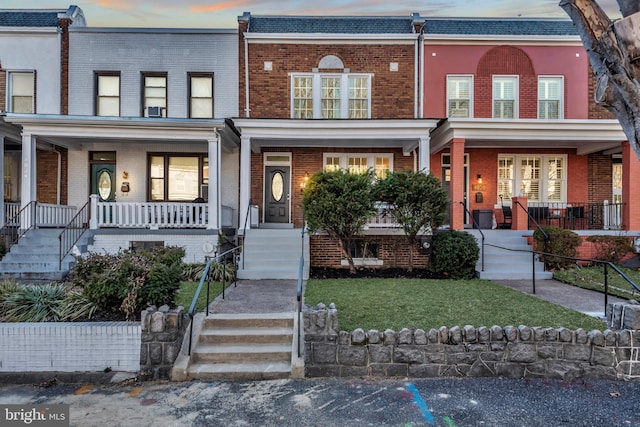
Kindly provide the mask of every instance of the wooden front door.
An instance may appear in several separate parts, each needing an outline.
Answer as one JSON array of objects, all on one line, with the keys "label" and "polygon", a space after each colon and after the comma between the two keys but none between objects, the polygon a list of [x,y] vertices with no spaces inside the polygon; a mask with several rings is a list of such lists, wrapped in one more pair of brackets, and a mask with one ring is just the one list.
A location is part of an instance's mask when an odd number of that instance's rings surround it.
[{"label": "wooden front door", "polygon": [[290,223],[290,166],[266,166],[265,171],[265,188],[264,192],[265,196],[265,223]]}]

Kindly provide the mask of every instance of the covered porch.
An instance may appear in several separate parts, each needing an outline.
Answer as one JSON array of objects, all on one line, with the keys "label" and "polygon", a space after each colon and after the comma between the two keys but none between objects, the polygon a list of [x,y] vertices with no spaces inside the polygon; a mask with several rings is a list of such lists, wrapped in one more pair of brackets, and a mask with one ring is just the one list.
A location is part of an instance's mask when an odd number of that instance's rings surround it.
[{"label": "covered porch", "polygon": [[[2,200],[0,220],[4,225],[24,230],[39,227],[79,227],[95,230],[94,235],[102,230],[113,229],[131,230],[200,229],[214,235],[224,227],[237,227],[237,209],[239,137],[232,123],[225,120],[158,119],[140,118],[7,114],[3,119],[4,128],[13,128],[19,139],[20,171],[19,200]],[[42,181],[51,179],[46,166],[36,161],[36,150],[48,149],[61,152],[53,180],[43,187]],[[59,203],[42,203],[50,191]],[[121,247],[128,248],[128,242],[122,241]],[[164,241],[171,245],[171,237]]]},{"label": "covered porch", "polygon": [[632,151],[618,122],[611,120],[553,120],[448,119],[440,124],[431,134],[431,165],[442,170],[441,177],[450,194],[450,226],[455,229],[474,228],[473,218],[484,214],[493,216],[492,224],[483,228],[529,229],[535,226],[526,213],[542,225],[549,225],[578,230],[640,230],[640,204],[630,196],[639,191],[640,163]]}]

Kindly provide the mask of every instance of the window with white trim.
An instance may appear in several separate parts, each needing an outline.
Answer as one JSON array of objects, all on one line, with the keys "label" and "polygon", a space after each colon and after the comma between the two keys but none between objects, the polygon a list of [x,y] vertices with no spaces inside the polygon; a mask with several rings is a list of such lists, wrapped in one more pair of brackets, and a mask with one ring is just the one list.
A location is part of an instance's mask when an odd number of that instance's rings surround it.
[{"label": "window with white trim", "polygon": [[213,73],[188,73],[189,87],[189,118],[213,118],[214,114],[213,107],[214,107],[213,98]]},{"label": "window with white trim", "polygon": [[377,178],[384,178],[388,172],[392,170],[393,158],[393,154],[385,153],[324,153],[324,169],[327,171],[346,170],[352,173],[363,173],[372,168]]},{"label": "window with white trim", "polygon": [[96,86],[96,116],[120,116],[120,72],[97,72],[95,76]]},{"label": "window with white trim", "polygon": [[498,156],[498,203],[502,195],[504,202],[509,202],[514,195],[526,196],[529,201],[542,202],[566,202],[566,177],[567,159],[566,155],[505,155]]},{"label": "window with white trim", "polygon": [[296,74],[291,77],[291,117],[295,119],[341,119],[345,118],[352,119],[363,119],[370,118],[371,110],[371,74],[351,74],[311,73],[309,74]]},{"label": "window with white trim", "polygon": [[564,86],[562,77],[542,76],[538,78],[538,119],[563,119],[563,90]]},{"label": "window with white trim", "polygon": [[472,76],[463,76],[449,75],[447,78],[447,116],[451,118],[468,118],[472,117],[472,100],[473,78]]},{"label": "window with white trim", "polygon": [[31,114],[35,112],[34,107],[35,75],[33,72],[9,72],[8,77],[8,100],[7,111],[14,113],[26,113]]},{"label": "window with white trim", "polygon": [[512,119],[518,116],[518,76],[493,76],[493,118]]},{"label": "window with white trim", "polygon": [[167,73],[143,73],[143,117],[167,117]]}]

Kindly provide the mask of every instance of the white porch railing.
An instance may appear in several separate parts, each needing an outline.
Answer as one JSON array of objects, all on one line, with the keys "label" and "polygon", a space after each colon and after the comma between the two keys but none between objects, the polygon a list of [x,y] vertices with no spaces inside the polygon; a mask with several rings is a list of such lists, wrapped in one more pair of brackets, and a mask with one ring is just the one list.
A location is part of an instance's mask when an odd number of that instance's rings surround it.
[{"label": "white porch railing", "polygon": [[608,230],[613,229],[617,230],[622,229],[622,207],[623,207],[621,203],[614,203],[610,204],[606,199],[603,204],[604,218],[604,229]]},{"label": "white porch railing", "polygon": [[4,212],[4,224],[8,226],[17,226],[19,222],[17,218],[14,217],[19,213],[20,209],[20,203],[14,202],[5,202],[4,207],[5,205]]},{"label": "white porch railing", "polygon": [[128,202],[97,202],[92,214],[97,222],[98,228],[200,228],[205,228],[207,224],[208,205],[203,203],[153,202],[132,203]]},{"label": "white porch railing", "polygon": [[37,227],[63,227],[67,225],[75,215],[78,209],[74,206],[59,205],[39,203],[36,206],[36,217],[35,219]]}]

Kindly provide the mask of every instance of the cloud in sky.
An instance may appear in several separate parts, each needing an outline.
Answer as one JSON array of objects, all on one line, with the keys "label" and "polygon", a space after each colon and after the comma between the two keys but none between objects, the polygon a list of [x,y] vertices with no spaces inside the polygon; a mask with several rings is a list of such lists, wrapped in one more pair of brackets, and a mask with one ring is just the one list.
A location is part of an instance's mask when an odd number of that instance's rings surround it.
[{"label": "cloud in sky", "polygon": [[[538,0],[526,2],[522,0],[426,0],[420,1],[396,0],[392,2],[385,0],[323,0],[323,2],[304,0],[143,0],[83,0],[76,3],[85,13],[89,25],[94,26],[121,27],[176,27],[235,28],[237,24],[237,17],[247,10],[255,15],[383,15],[408,16],[415,11],[423,16],[478,17],[553,17],[568,18],[563,10],[558,6],[559,0]],[[51,8],[51,0],[3,0],[1,8]],[[619,17],[616,0],[599,0],[599,4],[612,17]]]}]

